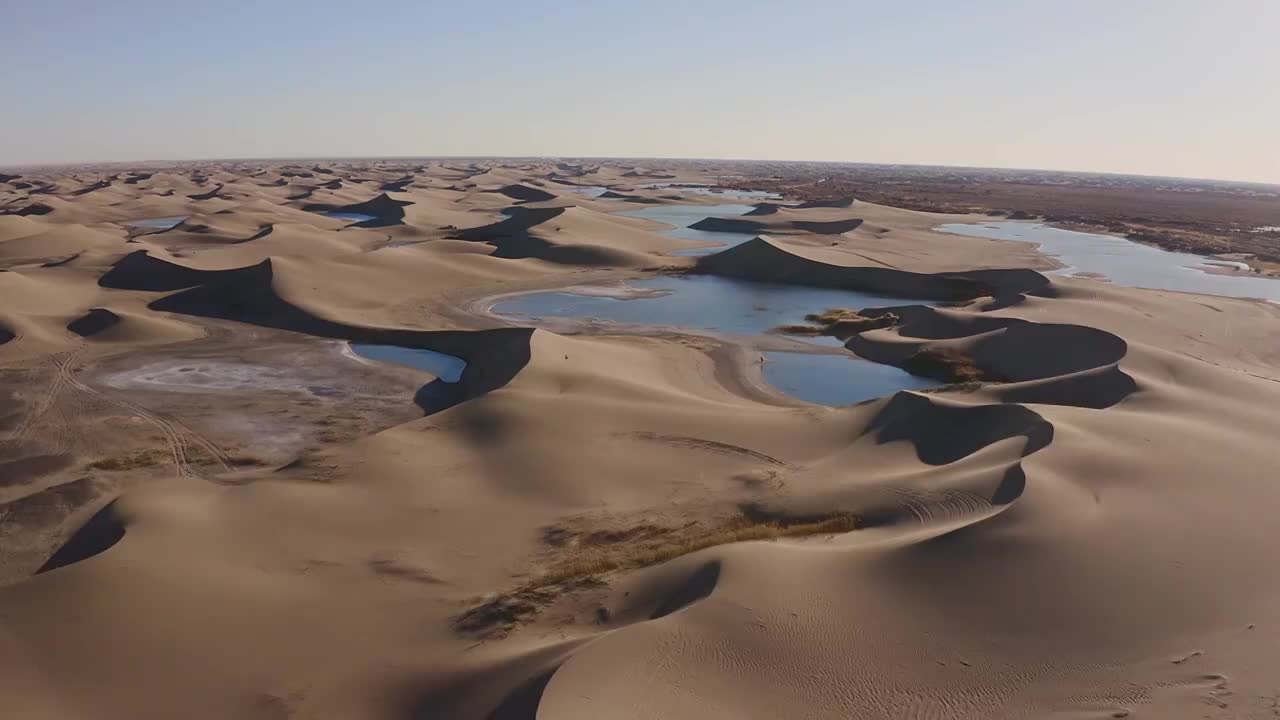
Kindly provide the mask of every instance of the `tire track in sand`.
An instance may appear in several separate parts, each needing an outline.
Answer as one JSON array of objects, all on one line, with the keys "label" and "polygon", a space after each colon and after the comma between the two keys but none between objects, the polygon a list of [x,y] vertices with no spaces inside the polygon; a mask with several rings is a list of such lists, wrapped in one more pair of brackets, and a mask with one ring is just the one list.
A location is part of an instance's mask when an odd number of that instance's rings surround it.
[{"label": "tire track in sand", "polygon": [[169,447],[176,470],[181,477],[200,477],[190,460],[189,451],[193,443],[228,471],[233,470],[229,456],[215,444],[179,422],[166,419],[132,402],[113,397],[87,385],[75,377],[75,370],[72,362],[74,357],[56,363],[61,381],[86,394],[123,408],[132,414],[153,424],[162,432]]},{"label": "tire track in sand", "polygon": [[29,404],[27,412],[0,447],[6,449],[16,447],[28,439],[43,419],[53,408],[60,394],[66,385],[66,378],[61,369],[63,365],[73,362],[82,351],[74,350],[61,359],[55,356],[50,360],[56,373],[34,402]]}]

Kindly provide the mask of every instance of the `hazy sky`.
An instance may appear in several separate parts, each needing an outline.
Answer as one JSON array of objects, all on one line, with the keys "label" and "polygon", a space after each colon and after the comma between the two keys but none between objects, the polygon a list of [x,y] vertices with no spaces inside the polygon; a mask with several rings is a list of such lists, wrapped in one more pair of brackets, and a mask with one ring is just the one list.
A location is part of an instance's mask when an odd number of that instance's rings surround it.
[{"label": "hazy sky", "polygon": [[0,0],[0,165],[45,162],[275,156],[438,155],[567,155],[804,159],[1077,169],[1280,182],[1280,0],[875,0],[635,0],[418,0],[413,2],[240,0]]}]

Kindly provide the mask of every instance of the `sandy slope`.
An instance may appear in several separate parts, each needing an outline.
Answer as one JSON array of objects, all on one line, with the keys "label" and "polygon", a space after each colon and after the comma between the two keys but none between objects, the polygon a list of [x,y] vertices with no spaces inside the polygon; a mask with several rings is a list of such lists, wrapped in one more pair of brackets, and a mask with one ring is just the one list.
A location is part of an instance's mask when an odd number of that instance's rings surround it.
[{"label": "sandy slope", "polygon": [[[1279,575],[1271,566],[1280,383],[1280,308],[1265,303],[1126,288],[1028,271],[1053,265],[1023,244],[932,234],[932,225],[960,220],[856,202],[834,207],[777,207],[743,218],[768,236],[698,261],[669,254],[693,244],[663,236],[653,223],[609,214],[638,204],[569,193],[574,185],[605,185],[626,196],[658,199],[677,190],[640,190],[642,183],[706,180],[656,163],[387,161],[228,167],[200,165],[146,173],[71,171],[0,184],[0,438],[0,693],[18,718],[289,718],[1264,717],[1275,709]],[[892,396],[837,410],[798,402],[765,385],[754,352],[710,337],[557,335],[469,314],[472,302],[499,293],[639,275],[657,267],[953,300],[954,307],[891,307],[898,324],[849,337],[850,350],[880,362],[909,366],[931,353],[952,353],[995,382]],[[569,558],[631,551],[653,540],[719,524],[741,512],[786,523],[843,512],[863,522],[856,532],[714,546],[642,569],[597,572],[518,592]],[[353,358],[346,340],[435,349],[468,361],[461,383],[444,389],[430,373]],[[377,218],[354,226],[313,210],[356,207]],[[172,230],[137,231],[129,219],[186,215]]]}]

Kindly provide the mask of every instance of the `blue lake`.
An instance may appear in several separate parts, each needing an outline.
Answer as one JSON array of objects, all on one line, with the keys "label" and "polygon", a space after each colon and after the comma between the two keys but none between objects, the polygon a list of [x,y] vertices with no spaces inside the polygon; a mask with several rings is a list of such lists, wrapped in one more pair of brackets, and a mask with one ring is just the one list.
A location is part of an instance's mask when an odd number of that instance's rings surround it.
[{"label": "blue lake", "polygon": [[569,192],[586,195],[593,197],[597,197],[608,191],[608,188],[601,186],[582,186],[578,187],[569,188]]},{"label": "blue lake", "polygon": [[978,224],[945,224],[934,229],[944,232],[983,238],[1027,241],[1037,244],[1042,252],[1056,258],[1067,267],[1053,272],[1058,274],[1095,273],[1119,285],[1234,297],[1257,298],[1280,302],[1280,280],[1244,275],[1226,275],[1207,273],[1200,269],[1213,262],[1235,265],[1231,262],[1193,254],[1169,251],[1114,236],[1061,229],[1035,222],[1017,221],[1001,221]]},{"label": "blue lake", "polygon": [[[620,285],[574,288],[580,292],[546,292],[521,295],[496,303],[491,311],[516,320],[534,322],[547,318],[598,319],[630,324],[669,327],[682,330],[759,336],[780,325],[803,323],[805,315],[833,308],[859,308],[900,305],[906,303],[931,304],[858,292],[753,282],[707,275],[663,276]],[[899,369],[862,360],[843,350],[843,342],[834,337],[796,337],[800,342],[842,349],[836,354],[772,351],[765,353],[764,375],[771,384],[799,399],[836,407],[889,394],[898,390],[937,387],[941,383],[913,376]]]},{"label": "blue lake", "polygon": [[365,358],[379,361],[395,363],[427,371],[447,383],[455,383],[459,381],[467,364],[461,358],[429,350],[386,345],[350,343],[352,351]]},{"label": "blue lake", "polygon": [[754,209],[752,205],[736,204],[698,206],[682,205],[651,206],[642,209],[621,212],[615,214],[643,218],[674,226],[671,230],[663,231],[668,236],[685,239],[716,243],[714,246],[677,251],[673,255],[690,256],[698,256],[711,254],[753,239],[755,235],[751,233],[736,233],[714,232],[692,229],[687,227],[708,217],[725,217],[740,216]]}]

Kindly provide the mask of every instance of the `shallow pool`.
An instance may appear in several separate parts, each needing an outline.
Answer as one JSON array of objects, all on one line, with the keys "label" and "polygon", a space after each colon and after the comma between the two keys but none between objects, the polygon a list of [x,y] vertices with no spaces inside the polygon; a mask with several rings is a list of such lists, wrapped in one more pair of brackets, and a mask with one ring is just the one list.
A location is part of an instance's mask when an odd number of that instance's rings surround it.
[{"label": "shallow pool", "polygon": [[127,224],[135,228],[153,230],[168,230],[176,226],[186,220],[188,216],[172,216],[168,217],[153,218],[128,221]]},{"label": "shallow pool", "polygon": [[1002,221],[977,224],[946,224],[935,228],[942,232],[994,239],[1027,241],[1038,244],[1042,252],[1056,258],[1068,267],[1054,272],[1061,274],[1088,273],[1098,274],[1119,285],[1236,297],[1259,298],[1280,302],[1280,281],[1260,277],[1208,273],[1202,269],[1211,263],[1230,264],[1215,258],[1160,249],[1115,236],[1067,230],[1035,222],[1019,221]]},{"label": "shallow pool", "polygon": [[585,195],[592,197],[597,197],[608,191],[608,188],[601,186],[579,186],[575,187],[569,188],[569,192]]},{"label": "shallow pool", "polygon": [[466,367],[466,362],[460,358],[430,350],[388,345],[350,343],[351,350],[363,358],[399,364],[424,370],[431,373],[446,383],[455,383],[460,380]]},{"label": "shallow pool", "polygon": [[337,219],[348,220],[354,222],[363,222],[377,219],[377,216],[362,213],[335,211],[322,212],[325,216]]}]

